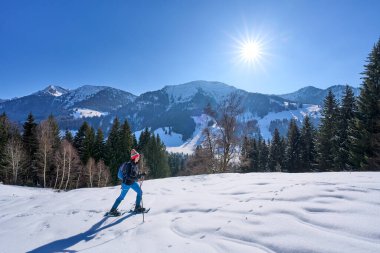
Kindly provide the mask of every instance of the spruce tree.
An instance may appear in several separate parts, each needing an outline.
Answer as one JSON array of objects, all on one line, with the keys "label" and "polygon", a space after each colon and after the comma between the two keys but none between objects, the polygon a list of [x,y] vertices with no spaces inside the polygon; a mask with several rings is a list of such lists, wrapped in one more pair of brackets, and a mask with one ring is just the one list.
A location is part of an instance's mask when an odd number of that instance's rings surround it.
[{"label": "spruce tree", "polygon": [[350,160],[353,167],[364,170],[380,170],[380,90],[380,38],[373,48],[367,59],[367,64],[364,66],[363,79],[361,90],[357,103],[358,109],[357,115],[351,129],[350,137],[352,146],[350,154]]},{"label": "spruce tree", "polygon": [[74,138],[71,132],[72,131],[70,131],[67,129],[66,128],[64,139],[68,141],[69,143],[73,144],[74,140]]},{"label": "spruce tree", "polygon": [[89,159],[94,157],[95,149],[95,131],[93,127],[90,127],[86,129],[84,143],[84,151],[82,159],[83,164],[87,164],[87,163]]},{"label": "spruce tree", "polygon": [[81,126],[76,134],[74,138],[74,147],[77,149],[79,157],[82,162],[82,164],[86,164],[89,157],[88,156],[88,150],[86,150],[86,135],[88,134],[90,127],[86,121],[81,125]]},{"label": "spruce tree", "polygon": [[298,127],[296,123],[295,119],[291,119],[287,136],[286,155],[285,159],[286,167],[288,172],[301,172],[302,168],[301,167],[301,152],[300,133]]},{"label": "spruce tree", "polygon": [[260,172],[264,172],[267,171],[268,167],[268,160],[269,150],[264,139],[259,139],[258,144],[259,149],[258,160],[258,167]]},{"label": "spruce tree", "polygon": [[259,170],[259,144],[257,140],[255,139],[251,139],[251,151],[250,149],[249,155],[251,159],[251,163],[250,163],[252,167],[251,167],[250,171],[258,172]]},{"label": "spruce tree", "polygon": [[121,157],[122,157],[121,152],[121,147],[120,143],[121,143],[119,134],[120,128],[120,124],[118,119],[117,116],[114,120],[112,127],[109,133],[108,138],[106,142],[106,152],[107,156],[106,163],[109,166],[112,180],[112,183],[115,184],[118,182],[117,173],[118,168],[122,162],[124,162]]},{"label": "spruce tree", "polygon": [[139,138],[138,147],[139,152],[144,153],[146,149],[148,144],[151,137],[151,134],[148,128],[145,128],[141,133]]},{"label": "spruce tree", "polygon": [[313,171],[315,170],[316,160],[316,151],[315,144],[316,132],[314,128],[311,123],[310,119],[308,115],[306,115],[304,119],[303,124],[301,130],[300,138],[301,144],[301,165],[302,171]]},{"label": "spruce tree", "polygon": [[331,90],[329,90],[328,94],[324,100],[324,103],[322,111],[322,117],[319,129],[317,146],[318,152],[318,162],[320,171],[324,171],[335,170],[335,159],[337,152],[337,126],[336,122],[338,117],[337,116],[338,107],[336,102],[335,97]]},{"label": "spruce tree", "polygon": [[247,136],[246,135],[243,139],[243,141],[240,155],[240,159],[241,163],[240,164],[240,168],[241,172],[245,173],[250,172],[252,167],[251,163],[252,163],[251,155],[252,143],[251,139]]},{"label": "spruce tree", "polygon": [[120,129],[120,133],[119,134],[120,138],[121,158],[122,160],[127,161],[130,159],[130,152],[132,148],[133,142],[132,134],[130,128],[129,124],[127,120],[125,120]]},{"label": "spruce tree", "polygon": [[154,133],[151,133],[147,144],[144,149],[144,158],[147,166],[149,170],[149,176],[153,178],[161,178],[169,176],[170,172],[168,161],[168,158],[166,153],[164,144],[161,141],[159,135],[155,136]]},{"label": "spruce tree", "polygon": [[345,170],[349,168],[349,154],[350,150],[349,135],[349,127],[353,124],[353,120],[355,116],[356,109],[355,100],[355,96],[352,90],[348,85],[346,87],[339,110],[338,114],[338,118],[337,125],[338,123],[337,138],[337,153],[335,159],[335,166],[338,171]]},{"label": "spruce tree", "polygon": [[25,179],[27,184],[39,185],[38,176],[38,168],[37,164],[38,158],[38,146],[39,146],[36,129],[37,127],[33,114],[29,113],[27,120],[23,125],[23,133],[22,140],[24,148],[26,155],[25,166],[24,164],[25,170]]},{"label": "spruce tree", "polygon": [[104,135],[102,130],[100,129],[102,128],[98,128],[95,138],[94,149],[94,158],[96,162],[100,162],[98,161],[103,160],[104,162],[105,156],[105,150],[106,150],[105,146]]},{"label": "spruce tree", "polygon": [[272,140],[270,144],[269,152],[268,165],[268,170],[271,171],[281,171],[281,167],[282,169],[284,165],[284,151],[283,146],[279,132],[277,128],[276,128],[273,134]]}]

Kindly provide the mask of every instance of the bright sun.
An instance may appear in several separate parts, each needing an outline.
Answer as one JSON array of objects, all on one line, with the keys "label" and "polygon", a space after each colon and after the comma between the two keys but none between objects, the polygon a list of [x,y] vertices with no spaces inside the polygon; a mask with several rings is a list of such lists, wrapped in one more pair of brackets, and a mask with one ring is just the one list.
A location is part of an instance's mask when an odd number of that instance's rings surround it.
[{"label": "bright sun", "polygon": [[241,43],[240,50],[240,56],[243,61],[247,63],[254,63],[259,61],[262,56],[263,52],[261,44],[257,41],[248,40]]}]

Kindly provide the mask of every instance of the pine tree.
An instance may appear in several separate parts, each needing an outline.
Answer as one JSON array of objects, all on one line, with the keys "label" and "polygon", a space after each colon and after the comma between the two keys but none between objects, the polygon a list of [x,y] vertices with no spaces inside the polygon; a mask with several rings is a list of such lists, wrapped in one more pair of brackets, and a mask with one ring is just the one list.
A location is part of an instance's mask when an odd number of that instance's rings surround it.
[{"label": "pine tree", "polygon": [[287,171],[290,172],[301,172],[302,168],[301,167],[301,148],[300,137],[300,133],[295,120],[291,119],[287,136],[286,155],[285,159]]},{"label": "pine tree", "polygon": [[350,161],[354,168],[359,168],[365,170],[380,170],[380,99],[380,38],[373,48],[367,59],[367,63],[363,74],[363,81],[360,95],[357,102],[358,108],[357,116],[352,126],[350,136],[352,147],[350,154]]},{"label": "pine tree", "polygon": [[36,129],[38,125],[35,123],[34,116],[30,112],[27,119],[23,126],[23,135],[22,140],[26,155],[25,166],[25,172],[26,174],[25,179],[27,184],[39,185],[38,176],[38,168],[37,164],[38,158],[38,148],[39,144],[38,142]]},{"label": "pine tree", "polygon": [[322,111],[322,116],[321,123],[319,127],[318,140],[317,144],[318,154],[318,159],[319,169],[322,171],[334,170],[335,168],[334,158],[336,157],[337,151],[337,127],[336,122],[338,117],[337,116],[338,107],[336,102],[335,97],[331,90],[329,90],[328,94],[324,100],[324,103]]},{"label": "pine tree", "polygon": [[251,139],[251,149],[249,152],[249,156],[251,159],[251,163],[250,163],[252,167],[250,170],[251,171],[258,172],[259,170],[259,146],[258,141],[255,140],[257,139]]},{"label": "pine tree", "polygon": [[349,86],[346,86],[345,92],[342,99],[341,106],[339,109],[338,127],[337,136],[337,146],[338,144],[337,153],[334,163],[337,170],[340,171],[348,169],[349,161],[350,144],[349,141],[349,127],[353,122],[356,110],[355,100],[355,96],[352,90]]},{"label": "pine tree", "polygon": [[138,149],[141,153],[145,153],[145,151],[149,142],[151,135],[151,134],[148,128],[145,128],[144,131],[141,132],[139,139],[138,145]]},{"label": "pine tree", "polygon": [[94,158],[96,162],[100,162],[98,161],[103,160],[104,162],[105,156],[105,150],[106,150],[105,146],[104,135],[102,130],[100,129],[102,128],[98,128],[95,138],[94,149]]},{"label": "pine tree", "polygon": [[272,140],[270,144],[269,152],[268,165],[268,170],[271,171],[281,171],[281,167],[282,169],[284,165],[284,153],[285,153],[279,132],[277,128],[276,128],[273,134],[273,136]]},{"label": "pine tree", "polygon": [[132,135],[132,147],[138,147],[138,142],[134,133]]},{"label": "pine tree", "polygon": [[301,142],[301,166],[303,171],[313,171],[315,170],[316,160],[316,151],[315,144],[316,132],[314,128],[311,123],[310,119],[308,115],[306,115],[304,119],[303,124],[301,130],[300,140]]},{"label": "pine tree", "polygon": [[258,144],[259,148],[258,161],[258,167],[260,172],[264,172],[267,171],[268,167],[268,160],[269,150],[267,145],[266,144],[265,140],[261,139],[263,140],[259,140]]},{"label": "pine tree", "polygon": [[250,138],[247,136],[246,135],[243,139],[243,141],[240,156],[240,168],[241,172],[246,173],[251,171],[252,165],[251,166],[252,160],[250,156],[252,147],[251,146],[252,142]]},{"label": "pine tree", "polygon": [[124,162],[121,158],[122,157],[121,152],[120,138],[119,134],[120,128],[120,124],[118,119],[117,116],[114,120],[114,121],[106,142],[106,153],[107,155],[106,164],[110,168],[111,178],[112,183],[115,184],[118,182],[117,174],[117,170],[120,165],[123,161]]},{"label": "pine tree", "polygon": [[166,153],[164,144],[161,141],[159,135],[155,136],[152,132],[145,148],[144,158],[146,162],[146,164],[149,169],[149,173],[150,177],[155,178],[161,178],[169,176],[170,173],[169,168],[168,162],[168,158]]},{"label": "pine tree", "polygon": [[90,128],[90,127],[86,121],[81,125],[81,126],[76,134],[74,138],[74,147],[77,149],[78,153],[79,156],[83,164],[86,164],[88,158],[87,153],[85,141],[86,141],[86,135],[87,135]]},{"label": "pine tree", "polygon": [[120,141],[121,155],[121,159],[125,161],[128,161],[130,158],[130,152],[132,148],[133,140],[132,135],[129,124],[127,120],[126,119],[120,129]]},{"label": "pine tree", "polygon": [[86,129],[84,143],[84,151],[82,159],[83,164],[87,164],[87,163],[89,159],[94,157],[95,149],[95,131],[93,127],[90,127]]},{"label": "pine tree", "polygon": [[74,142],[74,138],[71,132],[72,131],[70,131],[67,129],[66,128],[64,139],[68,141],[69,143],[73,144]]}]

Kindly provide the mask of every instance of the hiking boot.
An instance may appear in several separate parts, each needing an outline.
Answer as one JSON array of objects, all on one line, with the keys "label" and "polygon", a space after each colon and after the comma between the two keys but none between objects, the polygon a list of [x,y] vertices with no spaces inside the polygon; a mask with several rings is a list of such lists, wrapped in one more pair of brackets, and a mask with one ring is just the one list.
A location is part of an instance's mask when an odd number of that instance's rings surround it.
[{"label": "hiking boot", "polygon": [[109,215],[114,216],[119,216],[122,214],[118,211],[116,210],[118,209],[112,209],[109,211]]},{"label": "hiking boot", "polygon": [[135,213],[141,213],[145,211],[146,209],[140,206],[136,206],[134,210]]}]

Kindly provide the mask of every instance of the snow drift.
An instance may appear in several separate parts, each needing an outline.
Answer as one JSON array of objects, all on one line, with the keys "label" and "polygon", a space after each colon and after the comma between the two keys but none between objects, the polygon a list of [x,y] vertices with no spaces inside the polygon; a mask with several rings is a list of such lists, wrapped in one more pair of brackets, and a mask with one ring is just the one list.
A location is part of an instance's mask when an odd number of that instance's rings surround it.
[{"label": "snow drift", "polygon": [[[145,223],[142,223],[142,215],[126,215],[119,217],[103,217],[119,193],[120,186],[94,189],[82,189],[58,193],[51,190],[12,186],[0,185],[0,252],[180,252],[324,252],[380,252],[380,173],[360,172],[350,173],[291,174],[273,173],[225,174],[170,178],[146,181],[143,185],[144,196],[143,200],[146,207],[151,207],[150,212],[145,215]],[[131,191],[119,207],[123,210],[130,210],[135,198],[135,193]]]}]

